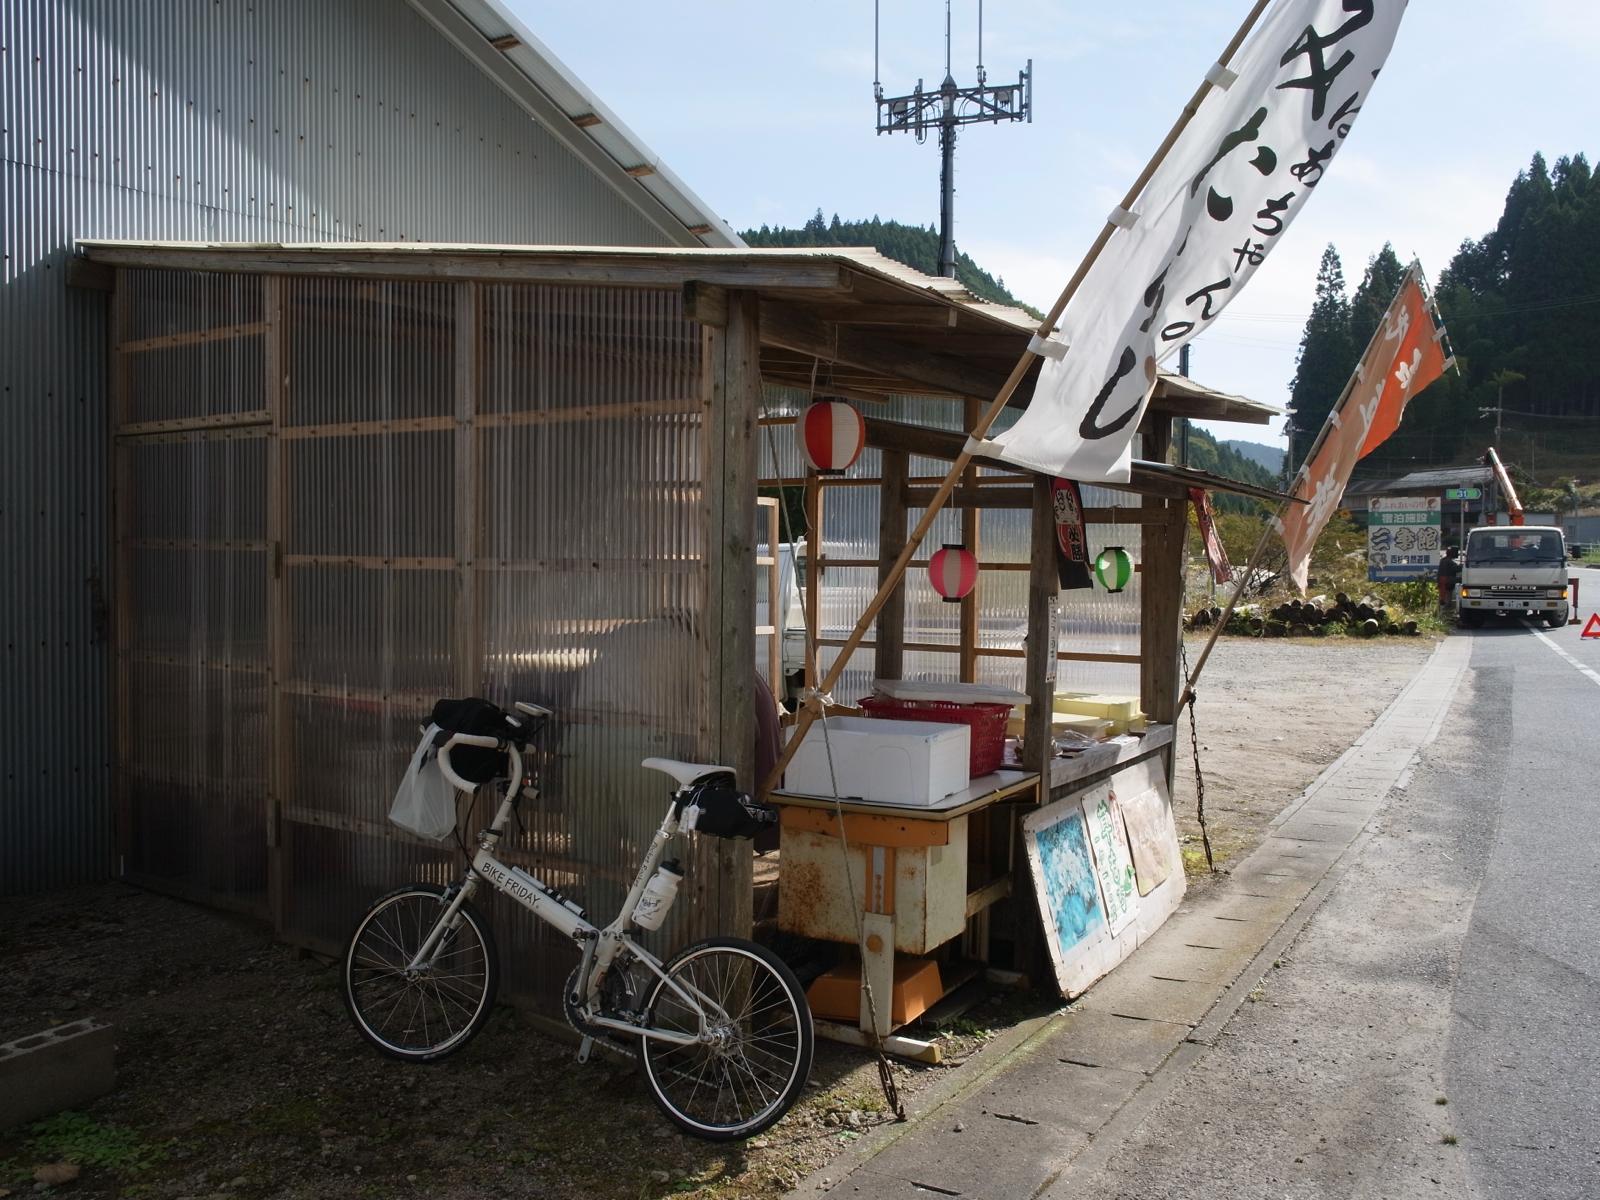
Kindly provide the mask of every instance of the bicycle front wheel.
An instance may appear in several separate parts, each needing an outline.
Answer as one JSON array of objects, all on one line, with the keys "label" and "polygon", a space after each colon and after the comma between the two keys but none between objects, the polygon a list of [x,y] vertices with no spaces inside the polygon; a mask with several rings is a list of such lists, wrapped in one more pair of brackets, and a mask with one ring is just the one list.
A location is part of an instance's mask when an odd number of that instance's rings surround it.
[{"label": "bicycle front wheel", "polygon": [[356,926],[343,959],[344,996],[348,1013],[360,1034],[386,1056],[417,1062],[439,1059],[461,1048],[479,1031],[489,1016],[499,975],[493,940],[484,918],[469,904],[462,904],[451,927],[442,933],[428,959],[412,968],[412,962],[448,908],[449,892],[435,885],[417,884],[398,889],[377,901]]},{"label": "bicycle front wheel", "polygon": [[[700,1037],[694,1044],[682,1045],[644,1036],[640,1053],[651,1093],[666,1115],[687,1132],[713,1141],[751,1137],[775,1123],[795,1102],[809,1075],[813,1052],[813,1023],[802,988],[789,967],[764,947],[739,939],[717,938],[690,945],[664,967],[666,979],[657,978],[647,1004],[647,1027]],[[668,981],[696,1002],[691,1006]],[[705,1030],[695,1004],[707,1014]]]}]

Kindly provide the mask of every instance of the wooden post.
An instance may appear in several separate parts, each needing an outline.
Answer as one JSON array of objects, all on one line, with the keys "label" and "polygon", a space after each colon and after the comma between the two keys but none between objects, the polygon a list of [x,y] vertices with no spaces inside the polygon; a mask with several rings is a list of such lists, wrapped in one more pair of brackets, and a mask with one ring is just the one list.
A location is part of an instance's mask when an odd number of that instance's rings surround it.
[{"label": "wooden post", "polygon": [[820,631],[820,591],[823,506],[823,494],[820,476],[814,471],[807,471],[804,487],[804,509],[806,528],[806,576],[803,613],[806,626],[804,683],[807,688],[817,687],[821,677],[817,648]]},{"label": "wooden post", "polygon": [[[755,525],[758,474],[757,439],[761,392],[758,300],[752,293],[728,292],[725,327],[703,326],[707,363],[707,406],[704,431],[708,598],[705,623],[709,672],[710,750],[714,761],[734,769],[741,789],[755,787]],[[696,890],[704,905],[699,919],[706,930],[747,936],[752,926],[752,853],[748,841],[703,838],[716,844],[700,848]]]},{"label": "wooden post", "polygon": [[482,656],[481,615],[475,565],[480,549],[484,515],[483,485],[476,425],[480,371],[480,340],[479,285],[471,281],[455,284],[454,349],[455,481],[456,505],[455,687],[459,696],[480,695]]},{"label": "wooden post", "polygon": [[267,723],[268,786],[266,824],[268,851],[268,903],[273,929],[280,937],[286,932],[290,850],[285,844],[285,816],[292,784],[290,774],[290,725],[286,690],[291,659],[288,604],[289,593],[284,564],[285,544],[288,527],[288,467],[282,433],[287,420],[284,390],[286,353],[282,277],[261,276],[263,319],[268,328],[264,334],[264,405],[269,414],[266,454],[266,597],[268,678]]},{"label": "wooden post", "polygon": [[[894,562],[905,545],[907,513],[906,490],[909,474],[909,454],[903,450],[884,449],[881,454],[879,553],[878,581],[881,587],[891,576]],[[903,679],[904,663],[905,599],[903,590],[895,589],[878,614],[874,670],[876,679]]]},{"label": "wooden post", "polygon": [[[981,569],[972,591],[961,600],[959,639],[959,680],[969,683],[976,681],[978,619],[981,593],[984,586]],[[961,511],[963,545],[977,560],[981,559],[980,532],[980,508],[975,502]],[[964,403],[963,429],[970,434],[976,427],[981,415],[981,402],[969,398]],[[975,492],[978,485],[978,469],[969,465],[963,476],[963,485]]]},{"label": "wooden post", "polygon": [[[1171,724],[1178,714],[1183,577],[1186,542],[1187,500],[1145,496],[1141,502],[1142,542],[1140,570],[1141,669],[1140,690],[1142,708],[1150,720]],[[1171,417],[1151,417],[1143,428],[1143,457],[1152,461],[1165,461],[1171,444]],[[1166,756],[1166,774],[1170,790],[1175,760],[1170,749]]]},{"label": "wooden post", "polygon": [[1030,559],[1029,608],[1024,685],[1029,701],[1026,713],[1022,760],[1023,769],[1041,772],[1040,800],[1048,800],[1050,763],[1054,753],[1051,732],[1052,705],[1058,669],[1059,613],[1059,579],[1055,560],[1056,528],[1050,480],[1040,477],[1034,480]]}]

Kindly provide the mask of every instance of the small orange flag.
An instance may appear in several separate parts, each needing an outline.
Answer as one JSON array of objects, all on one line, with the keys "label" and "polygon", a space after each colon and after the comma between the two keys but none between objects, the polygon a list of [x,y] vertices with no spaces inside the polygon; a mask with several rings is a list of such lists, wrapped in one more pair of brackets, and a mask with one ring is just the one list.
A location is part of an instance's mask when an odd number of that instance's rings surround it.
[{"label": "small orange flag", "polygon": [[1381,333],[1384,347],[1394,347],[1391,367],[1385,374],[1377,408],[1360,451],[1360,458],[1369,455],[1398,428],[1408,400],[1442,375],[1447,365],[1443,345],[1442,329],[1436,329],[1415,269],[1407,274],[1385,317]]}]

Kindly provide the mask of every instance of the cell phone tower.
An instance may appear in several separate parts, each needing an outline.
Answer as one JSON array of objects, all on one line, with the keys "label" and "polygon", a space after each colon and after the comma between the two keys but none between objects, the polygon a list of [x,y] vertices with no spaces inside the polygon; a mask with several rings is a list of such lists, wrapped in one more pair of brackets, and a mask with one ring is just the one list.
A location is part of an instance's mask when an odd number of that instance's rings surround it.
[{"label": "cell phone tower", "polygon": [[939,274],[953,279],[955,273],[954,218],[954,150],[958,125],[1032,120],[1032,64],[1030,58],[1015,84],[989,85],[982,59],[983,19],[982,0],[978,4],[978,58],[975,87],[961,87],[955,82],[951,67],[951,0],[946,0],[946,75],[938,90],[925,90],[921,78],[912,93],[893,97],[886,96],[879,78],[879,2],[874,0],[874,86],[878,134],[911,132],[921,144],[932,130],[937,128],[941,155],[941,178]]}]

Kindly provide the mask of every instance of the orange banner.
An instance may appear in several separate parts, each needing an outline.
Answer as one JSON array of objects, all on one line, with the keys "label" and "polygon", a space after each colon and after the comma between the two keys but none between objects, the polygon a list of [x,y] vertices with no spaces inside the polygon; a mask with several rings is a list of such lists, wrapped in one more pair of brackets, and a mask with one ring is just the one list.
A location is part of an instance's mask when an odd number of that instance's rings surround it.
[{"label": "orange banner", "polygon": [[1306,589],[1312,547],[1338,506],[1356,462],[1386,440],[1399,425],[1407,401],[1440,376],[1446,366],[1441,329],[1436,329],[1414,265],[1408,272],[1347,387],[1343,402],[1330,413],[1318,452],[1297,477],[1293,495],[1308,502],[1290,505],[1279,529],[1287,546],[1290,576],[1300,590]]},{"label": "orange banner", "polygon": [[1360,450],[1360,458],[1369,454],[1398,429],[1405,406],[1409,399],[1442,375],[1446,365],[1442,330],[1436,329],[1418,278],[1414,270],[1407,275],[1385,318],[1383,336],[1385,345],[1396,343],[1391,367],[1384,376],[1384,383],[1371,424]]}]

